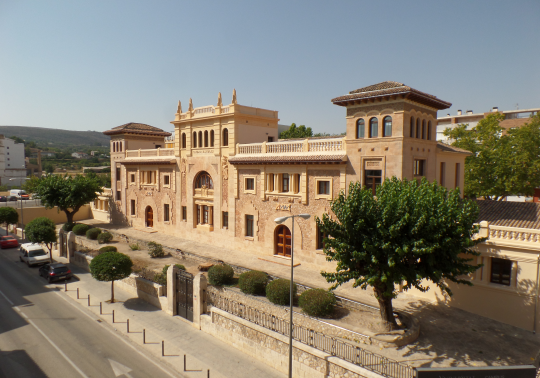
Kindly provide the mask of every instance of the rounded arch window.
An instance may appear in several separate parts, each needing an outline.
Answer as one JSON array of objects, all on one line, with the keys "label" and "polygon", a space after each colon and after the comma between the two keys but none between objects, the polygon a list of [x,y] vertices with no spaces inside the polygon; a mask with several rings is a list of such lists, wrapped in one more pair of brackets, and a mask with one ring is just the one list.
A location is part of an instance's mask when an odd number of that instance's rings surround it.
[{"label": "rounded arch window", "polygon": [[386,116],[383,120],[383,135],[384,137],[388,137],[392,136],[392,119],[390,116]]},{"label": "rounded arch window", "polygon": [[431,121],[429,121],[427,127],[427,139],[430,140],[432,139],[432,125]]},{"label": "rounded arch window", "polygon": [[211,177],[206,171],[202,171],[196,176],[195,183],[195,189],[199,189],[204,188],[209,189],[213,189],[213,181]]},{"label": "rounded arch window", "polygon": [[411,116],[410,121],[410,137],[413,138],[414,138],[414,117]]},{"label": "rounded arch window", "polygon": [[199,131],[198,134],[199,143],[198,145],[199,147],[203,147],[203,136],[202,131]]},{"label": "rounded arch window", "polygon": [[186,134],[184,133],[182,133],[182,148],[186,149],[184,148],[186,148]]},{"label": "rounded arch window", "polygon": [[214,147],[214,130],[211,130],[210,133],[210,146],[213,147]]},{"label": "rounded arch window", "polygon": [[223,132],[223,140],[222,145],[224,146],[228,146],[228,129],[224,129]]},{"label": "rounded arch window", "polygon": [[426,122],[424,119],[422,122],[422,139],[426,139]]},{"label": "rounded arch window", "polygon": [[416,122],[416,137],[417,139],[420,138],[420,119],[417,119]]},{"label": "rounded arch window", "polygon": [[116,142],[113,142],[112,144],[112,148],[113,152],[116,152]]},{"label": "rounded arch window", "polygon": [[356,137],[357,139],[364,138],[365,134],[365,123],[364,119],[359,119],[357,120],[356,129]]},{"label": "rounded arch window", "polygon": [[369,137],[371,138],[378,137],[378,119],[374,117],[370,119],[370,133]]},{"label": "rounded arch window", "polygon": [[193,148],[196,148],[197,146],[197,133],[195,132],[193,132],[193,139],[192,144],[193,142]]},{"label": "rounded arch window", "polygon": [[206,129],[204,132],[204,147],[208,147],[209,143],[209,137],[208,132]]}]

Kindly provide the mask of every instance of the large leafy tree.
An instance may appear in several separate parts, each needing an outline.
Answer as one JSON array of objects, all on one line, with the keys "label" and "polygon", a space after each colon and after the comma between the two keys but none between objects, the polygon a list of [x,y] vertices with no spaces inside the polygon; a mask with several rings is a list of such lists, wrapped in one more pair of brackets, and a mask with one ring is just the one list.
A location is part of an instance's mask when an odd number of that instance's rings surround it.
[{"label": "large leafy tree", "polygon": [[95,200],[102,191],[99,180],[94,177],[86,177],[82,175],[69,176],[51,175],[47,175],[39,180],[33,190],[35,194],[34,197],[40,199],[43,205],[47,208],[52,208],[57,207],[66,214],[67,219],[67,223],[73,223],[73,216],[81,207]]},{"label": "large leafy tree", "polygon": [[313,136],[313,132],[311,128],[309,127],[306,128],[305,125],[301,125],[297,127],[295,123],[292,123],[289,129],[280,133],[279,138],[281,139],[304,138],[312,137]]},{"label": "large leafy tree", "polygon": [[461,199],[458,190],[448,192],[446,188],[423,179],[420,184],[416,181],[399,180],[395,177],[384,182],[377,190],[374,197],[371,189],[361,188],[360,183],[351,183],[347,196],[342,192],[331,204],[332,216],[324,214],[322,219],[315,219],[319,228],[326,236],[324,240],[324,251],[328,261],[337,261],[336,272],[321,272],[327,281],[334,283],[332,289],[353,279],[353,287],[367,288],[372,287],[379,303],[381,318],[386,329],[391,330],[397,327],[393,314],[392,299],[397,296],[396,285],[402,284],[405,291],[414,287],[423,292],[429,289],[424,280],[431,281],[444,292],[451,294],[447,281],[472,285],[464,276],[475,271],[481,266],[470,264],[471,258],[480,254],[471,248],[485,239],[472,239],[478,228],[474,224],[478,215],[478,208],[475,202]]},{"label": "large leafy tree", "polygon": [[50,259],[51,263],[53,262],[52,257],[52,251],[53,243],[57,242],[57,237],[55,223],[47,217],[38,217],[33,220],[26,225],[25,229],[26,237],[30,242],[35,243],[44,243],[49,251]]},{"label": "large leafy tree", "polygon": [[90,261],[90,271],[93,278],[100,281],[111,282],[111,303],[114,303],[114,281],[126,278],[131,274],[131,269],[133,264],[129,256],[118,252],[106,252],[98,255]]},{"label": "large leafy tree", "polygon": [[8,228],[10,224],[17,224],[19,218],[17,210],[11,207],[3,207],[1,208],[0,209],[0,224],[5,224],[6,226],[6,236],[8,233]]},{"label": "large leafy tree", "polygon": [[455,128],[445,130],[444,134],[453,140],[452,145],[471,151],[472,155],[466,158],[465,165],[465,195],[475,198],[480,196],[492,200],[501,200],[510,195],[533,195],[535,188],[540,187],[540,115],[533,116],[528,123],[521,127],[505,131],[499,124],[505,117],[500,113],[493,113],[484,118],[472,130],[467,130],[467,124],[462,124]]}]

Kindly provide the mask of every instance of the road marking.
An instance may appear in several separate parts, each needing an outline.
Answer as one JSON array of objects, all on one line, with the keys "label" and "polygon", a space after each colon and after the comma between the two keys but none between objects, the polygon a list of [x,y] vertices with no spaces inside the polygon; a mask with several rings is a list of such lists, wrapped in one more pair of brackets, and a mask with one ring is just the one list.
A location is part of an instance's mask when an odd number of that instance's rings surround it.
[{"label": "road marking", "polygon": [[[12,307],[23,316],[29,324],[30,324],[50,343],[68,363],[84,378],[90,378],[86,374],[85,375],[68,356],[52,341],[38,326],[23,313],[21,309],[16,306]],[[7,296],[0,290],[0,294],[13,305],[13,302],[9,300]]]},{"label": "road marking", "polygon": [[[129,342],[127,341],[117,333],[107,327],[102,328],[105,329],[139,354],[145,358],[159,368],[165,373],[171,377],[175,378],[179,375],[174,374],[169,371],[152,359],[138,349]],[[66,298],[60,292],[56,291],[54,292],[72,306],[93,320],[100,319],[96,316],[95,318],[76,305],[76,304],[70,301]]]},{"label": "road marking", "polygon": [[115,375],[117,377],[124,375],[129,378],[133,378],[132,377],[129,373],[133,370],[128,367],[119,363],[116,361],[109,359],[108,360]]}]

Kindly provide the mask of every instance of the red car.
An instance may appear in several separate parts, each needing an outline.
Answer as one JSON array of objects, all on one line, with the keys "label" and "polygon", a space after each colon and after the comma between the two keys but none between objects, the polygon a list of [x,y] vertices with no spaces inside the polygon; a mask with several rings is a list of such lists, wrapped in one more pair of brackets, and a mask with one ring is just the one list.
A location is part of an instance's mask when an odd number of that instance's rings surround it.
[{"label": "red car", "polygon": [[2,236],[0,239],[0,247],[1,249],[8,248],[14,248],[19,247],[19,245],[18,241],[14,236],[8,235],[6,236]]}]

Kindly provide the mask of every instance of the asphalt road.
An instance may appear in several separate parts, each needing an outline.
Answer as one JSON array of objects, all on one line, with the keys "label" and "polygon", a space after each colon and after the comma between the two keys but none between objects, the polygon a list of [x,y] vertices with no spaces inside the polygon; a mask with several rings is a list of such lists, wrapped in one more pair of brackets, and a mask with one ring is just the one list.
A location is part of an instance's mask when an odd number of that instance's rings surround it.
[{"label": "asphalt road", "polygon": [[137,347],[117,334],[109,325],[102,323],[92,314],[76,307],[52,286],[48,286],[47,281],[39,276],[37,267],[29,267],[19,261],[17,248],[0,250],[0,378],[8,377],[29,378],[62,377],[123,377],[127,378],[148,377],[180,377],[143,352],[138,351]]}]

